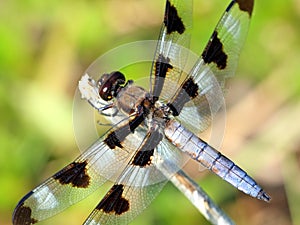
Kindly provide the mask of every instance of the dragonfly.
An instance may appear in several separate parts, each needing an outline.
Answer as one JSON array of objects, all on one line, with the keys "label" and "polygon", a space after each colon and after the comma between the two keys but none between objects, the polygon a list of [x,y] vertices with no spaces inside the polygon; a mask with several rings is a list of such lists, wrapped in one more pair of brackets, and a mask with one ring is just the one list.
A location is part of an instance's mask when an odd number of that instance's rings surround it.
[{"label": "dragonfly", "polygon": [[[108,181],[114,181],[111,187],[85,221],[83,225],[118,224],[127,224],[148,207],[169,180],[181,190],[196,207],[201,199],[207,205],[203,211],[213,224],[219,224],[220,219],[228,220],[210,200],[198,185],[181,169],[184,162],[183,158],[187,157],[197,162],[239,190],[257,199],[269,202],[271,198],[256,181],[234,162],[199,137],[199,133],[207,128],[217,110],[219,95],[215,90],[219,89],[224,90],[225,81],[235,73],[240,52],[245,40],[253,10],[254,0],[232,0],[218,22],[204,50],[188,72],[183,69],[187,56],[183,50],[189,47],[192,25],[192,0],[166,0],[165,12],[149,78],[149,90],[135,84],[134,80],[127,80],[121,71],[111,71],[102,75],[98,80],[84,74],[79,82],[79,89],[82,97],[105,118],[112,123],[107,132],[101,136],[76,159],[24,196],[17,205],[13,214],[13,225],[35,224],[57,214],[86,197]],[[213,103],[217,107],[210,107]],[[214,211],[218,216],[214,217]]]}]

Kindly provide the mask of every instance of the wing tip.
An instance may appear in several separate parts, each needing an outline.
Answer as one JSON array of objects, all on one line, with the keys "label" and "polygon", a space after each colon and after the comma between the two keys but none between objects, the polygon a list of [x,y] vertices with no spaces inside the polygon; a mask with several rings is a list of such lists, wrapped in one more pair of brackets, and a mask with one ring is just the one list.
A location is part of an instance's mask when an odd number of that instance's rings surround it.
[{"label": "wing tip", "polygon": [[39,221],[33,218],[32,217],[32,211],[30,207],[26,206],[24,206],[24,202],[33,194],[33,191],[31,191],[25,195],[19,202],[14,210],[12,217],[12,221],[13,225],[27,225],[34,224],[38,222]]},{"label": "wing tip", "polygon": [[251,17],[253,11],[254,1],[255,0],[234,0],[238,3],[240,10],[248,12],[249,16]]}]

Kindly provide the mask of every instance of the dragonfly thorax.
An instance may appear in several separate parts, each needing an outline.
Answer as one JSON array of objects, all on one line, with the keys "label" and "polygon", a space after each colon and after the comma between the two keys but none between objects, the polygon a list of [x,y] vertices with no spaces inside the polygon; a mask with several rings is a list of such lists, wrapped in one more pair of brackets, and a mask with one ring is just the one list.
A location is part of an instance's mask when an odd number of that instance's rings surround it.
[{"label": "dragonfly thorax", "polygon": [[[135,112],[140,111],[138,109],[143,103],[148,93],[146,90],[141,87],[137,86],[132,83],[129,83],[119,91],[117,96],[116,97],[116,107],[124,112],[124,113],[129,115]],[[145,107],[148,108],[148,106]]]}]

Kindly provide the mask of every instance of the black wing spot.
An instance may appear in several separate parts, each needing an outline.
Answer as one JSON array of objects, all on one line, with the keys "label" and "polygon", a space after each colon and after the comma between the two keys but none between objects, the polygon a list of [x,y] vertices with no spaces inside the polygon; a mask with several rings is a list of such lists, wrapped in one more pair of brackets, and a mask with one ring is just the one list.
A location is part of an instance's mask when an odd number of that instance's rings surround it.
[{"label": "black wing spot", "polygon": [[240,10],[248,12],[249,16],[251,17],[253,9],[254,1],[255,0],[236,0],[237,4],[238,3]]},{"label": "black wing spot", "polygon": [[132,164],[136,166],[145,167],[146,165],[150,165],[151,163],[151,157],[153,156],[154,150],[155,149],[149,149],[151,150],[142,151],[138,151],[134,158],[134,159],[132,163]]},{"label": "black wing spot", "polygon": [[134,133],[135,129],[142,123],[149,112],[146,110],[142,111],[141,112],[141,113],[132,119],[129,123],[124,125],[113,131],[109,134],[108,135],[104,141],[105,144],[111,149],[115,149],[115,147],[123,148],[122,143],[125,139],[130,133]]},{"label": "black wing spot", "polygon": [[124,186],[120,184],[121,185],[114,185],[105,196],[97,206],[96,209],[101,210],[102,210],[106,213],[112,213],[118,215],[122,215],[120,214],[124,213],[129,210],[129,201],[125,199],[122,195],[124,190]]},{"label": "black wing spot", "polygon": [[173,69],[173,67],[170,63],[170,59],[167,57],[165,57],[161,54],[159,54],[158,58],[155,63],[155,76],[163,78],[165,78],[167,73],[170,70],[168,69]]},{"label": "black wing spot", "polygon": [[171,34],[171,33],[176,31],[180,34],[181,34],[185,31],[185,27],[183,23],[181,18],[179,17],[178,12],[175,6],[171,5],[172,4],[168,0],[166,3],[166,7],[164,19],[164,23],[167,28],[167,34]]},{"label": "black wing spot", "polygon": [[182,87],[183,91],[184,89],[186,93],[187,93],[190,98],[195,98],[198,94],[199,87],[198,86],[194,81],[192,77],[191,77],[185,81]]},{"label": "black wing spot", "polygon": [[110,133],[104,141],[105,145],[106,143],[110,149],[115,149],[115,147],[117,147],[122,148],[120,136],[119,138],[115,131],[114,131]]},{"label": "black wing spot", "polygon": [[[139,114],[133,119],[129,122],[129,128],[132,133],[134,133],[135,129],[143,122],[145,118],[149,113],[149,112],[145,107],[141,106],[139,112]],[[143,100],[143,102],[142,105],[144,102]]]},{"label": "black wing spot", "polygon": [[182,85],[182,86],[172,102],[167,104],[170,108],[172,111],[173,116],[178,116],[186,103],[192,99],[198,96],[198,92],[199,88],[197,84],[198,83],[195,83],[192,77],[189,77]]},{"label": "black wing spot", "polygon": [[136,154],[132,162],[132,165],[143,167],[144,167],[147,165],[151,165],[151,160],[154,153],[154,150],[159,143],[160,143],[163,138],[163,136],[159,131],[155,130],[155,131],[148,133],[147,138],[145,138],[145,140],[143,144],[139,150]]},{"label": "black wing spot", "polygon": [[225,69],[227,65],[227,59],[228,57],[224,51],[222,42],[220,40],[218,37],[218,34],[215,30],[211,38],[202,55],[204,62],[209,64],[209,63],[213,62],[216,63],[217,67],[220,69]]},{"label": "black wing spot", "polygon": [[170,69],[173,69],[173,67],[170,63],[170,59],[167,57],[165,57],[161,54],[160,54],[157,59],[155,63],[155,78],[153,95],[154,97],[154,101],[158,101],[158,97],[161,93],[164,84],[165,78]]},{"label": "black wing spot", "polygon": [[28,225],[35,224],[39,221],[31,217],[32,211],[30,207],[24,206],[24,203],[23,203],[17,207],[14,213],[13,218],[13,224],[16,225]]},{"label": "black wing spot", "polygon": [[120,127],[114,131],[113,131],[108,135],[104,141],[109,147],[111,149],[115,149],[116,147],[123,148],[122,144],[121,144],[128,135],[132,132],[134,132],[134,130],[141,122],[136,120],[140,117],[135,117],[135,119],[134,119],[127,124],[124,124],[126,125]]},{"label": "black wing spot", "polygon": [[54,179],[59,181],[60,183],[64,185],[66,184],[70,184],[74,187],[82,188],[86,188],[89,186],[90,182],[90,178],[88,174],[87,173],[87,162],[85,161],[83,162],[74,162],[70,164],[57,173],[53,176]]}]

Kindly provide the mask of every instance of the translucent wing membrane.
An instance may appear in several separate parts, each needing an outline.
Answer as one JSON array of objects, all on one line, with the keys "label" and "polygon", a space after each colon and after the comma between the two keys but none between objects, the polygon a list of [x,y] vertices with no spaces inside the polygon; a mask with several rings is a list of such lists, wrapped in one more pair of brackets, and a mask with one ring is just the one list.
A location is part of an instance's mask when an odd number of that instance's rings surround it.
[{"label": "translucent wing membrane", "polygon": [[[253,6],[253,0],[249,1],[232,1],[227,8],[217,25],[204,51],[188,75],[181,84],[179,89],[171,99],[170,104],[178,112],[174,114],[179,117],[178,118],[186,127],[197,133],[205,130],[210,123],[212,118],[224,104],[223,92],[224,88],[225,78],[233,76],[236,70],[241,49],[244,43],[248,29]],[[188,86],[184,89],[184,84],[192,82],[197,90],[194,94],[194,96],[190,96],[187,90],[193,86]],[[186,94],[180,94],[183,88]],[[184,101],[184,95],[187,97]]]},{"label": "translucent wing membrane", "polygon": [[237,67],[242,46],[243,46],[247,35],[251,16],[253,8],[253,0],[237,0],[231,2],[224,13],[217,25],[201,57],[195,67],[192,71],[193,74],[201,74],[205,69],[198,66],[203,64],[201,61],[203,60],[210,68],[223,88],[225,79],[234,75]]},{"label": "translucent wing membrane", "polygon": [[[169,103],[169,105],[175,107],[178,112],[177,118],[184,126],[192,131],[197,134],[207,129],[211,124],[213,116],[219,111],[221,107],[224,107],[225,102],[223,92],[216,78],[212,72],[207,66],[205,71],[205,65],[201,64],[203,69],[202,73],[196,74],[191,73],[189,79],[193,81],[197,88],[197,94],[191,96],[184,90],[181,89],[184,85],[184,81],[179,90],[183,91],[181,94],[177,94],[173,97]],[[182,108],[177,102],[186,102]],[[183,99],[185,95],[186,100]]]},{"label": "translucent wing membrane", "polygon": [[172,0],[174,1],[167,0],[165,10],[164,21],[162,25],[160,34],[150,76],[151,88],[150,93],[154,95],[155,98],[168,99],[176,92],[177,84],[180,79],[183,70],[176,68],[182,68],[185,66],[188,56],[188,52],[185,48],[189,48],[190,38],[190,31],[192,27],[192,0],[180,1]]},{"label": "translucent wing membrane", "polygon": [[106,195],[96,207],[88,218],[83,225],[86,225],[115,224],[113,225],[127,224],[131,221],[145,209],[157,195],[165,185],[166,181],[154,184],[143,187],[130,186],[126,186],[122,184],[116,184],[112,186],[112,187]]},{"label": "translucent wing membrane", "polygon": [[[100,202],[85,222],[84,225],[113,224],[128,224],[131,220],[142,212],[152,201],[158,194],[166,183],[168,179],[156,167],[157,163],[168,159],[180,166],[182,161],[181,153],[165,139],[161,142],[163,135],[158,131],[152,131],[147,133],[144,140],[139,147],[129,163],[115,183]],[[168,170],[173,173],[177,172],[178,167],[173,167],[174,171],[172,169]]]},{"label": "translucent wing membrane", "polygon": [[107,180],[115,180],[128,163],[132,155],[142,141],[141,131],[134,133],[130,132],[130,121],[121,123],[114,127],[98,140],[73,162],[54,175],[25,196],[19,203],[14,212],[13,221],[14,225],[28,224],[32,224],[50,217],[60,212],[71,205],[81,200],[93,192]]}]

